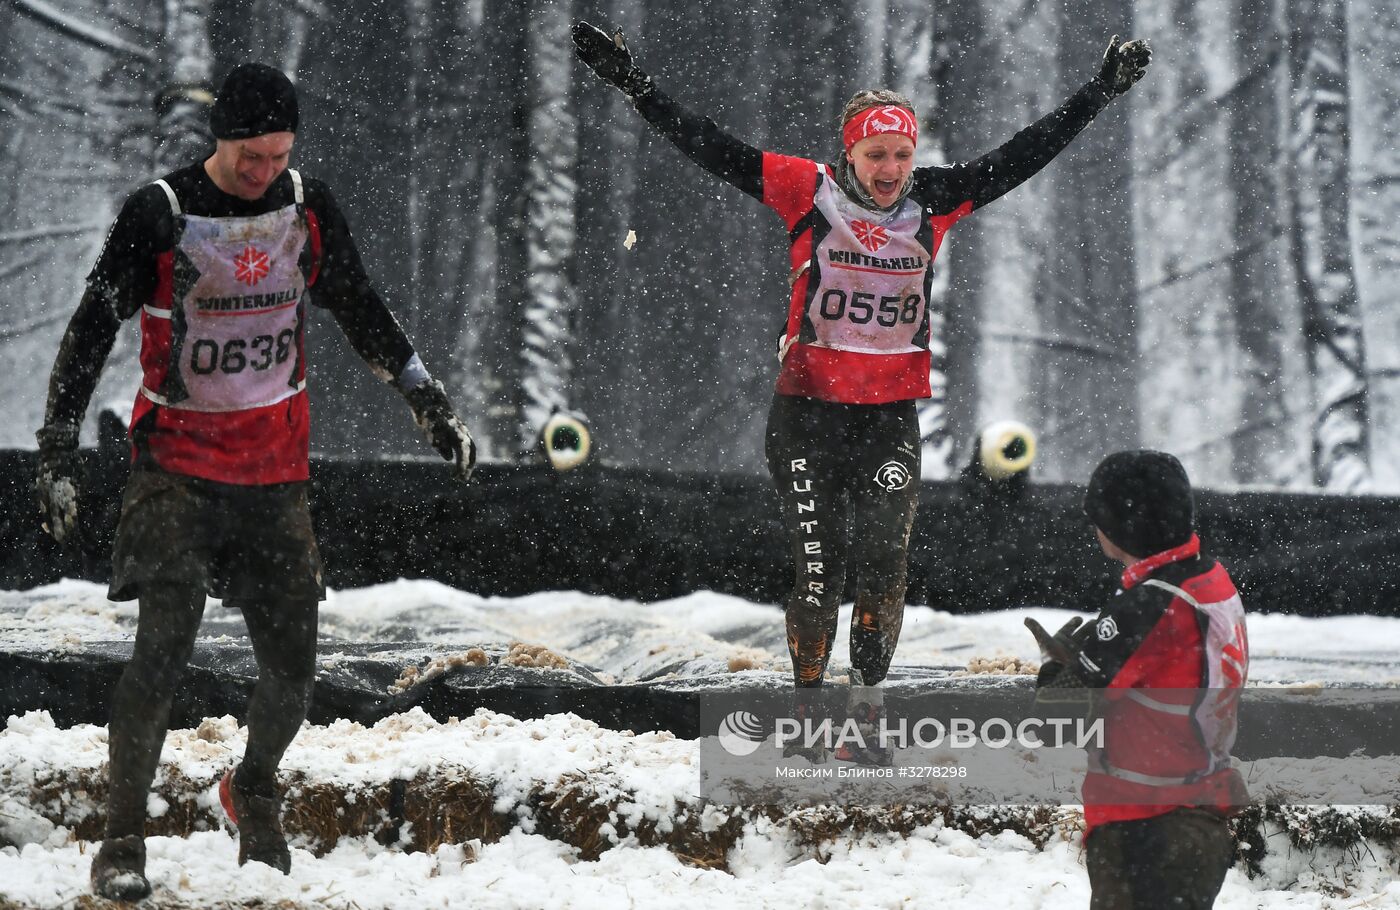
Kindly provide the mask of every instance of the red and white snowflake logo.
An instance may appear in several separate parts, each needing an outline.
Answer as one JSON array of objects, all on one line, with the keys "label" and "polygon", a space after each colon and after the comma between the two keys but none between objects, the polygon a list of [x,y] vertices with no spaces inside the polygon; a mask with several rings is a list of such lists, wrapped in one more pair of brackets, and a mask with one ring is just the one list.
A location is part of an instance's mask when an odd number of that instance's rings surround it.
[{"label": "red and white snowflake logo", "polygon": [[862,220],[858,220],[851,223],[852,229],[858,241],[872,253],[877,251],[889,242],[890,237],[887,231],[881,227]]},{"label": "red and white snowflake logo", "polygon": [[241,254],[234,258],[236,280],[247,284],[251,286],[255,285],[269,273],[269,259],[267,255],[248,244]]}]

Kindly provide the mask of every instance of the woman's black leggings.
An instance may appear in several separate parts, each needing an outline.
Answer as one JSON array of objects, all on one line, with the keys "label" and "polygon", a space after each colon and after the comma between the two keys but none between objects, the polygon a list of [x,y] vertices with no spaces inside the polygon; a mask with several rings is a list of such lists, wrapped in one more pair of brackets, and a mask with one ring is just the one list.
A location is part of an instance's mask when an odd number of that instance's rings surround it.
[{"label": "woman's black leggings", "polygon": [[787,637],[798,687],[819,687],[831,652],[848,570],[855,574],[855,595],[850,644],[852,665],[867,686],[884,680],[899,636],[903,616],[909,536],[917,503],[920,471],[920,440],[915,403],[911,400],[878,405],[850,405],[776,394],[769,413],[765,455],[781,500],[795,567],[795,585],[785,604]]}]

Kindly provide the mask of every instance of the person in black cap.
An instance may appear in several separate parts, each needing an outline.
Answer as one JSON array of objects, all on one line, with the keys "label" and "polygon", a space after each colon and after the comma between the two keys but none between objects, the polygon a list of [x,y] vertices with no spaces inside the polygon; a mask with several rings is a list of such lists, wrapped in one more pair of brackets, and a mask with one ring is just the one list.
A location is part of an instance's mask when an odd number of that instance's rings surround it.
[{"label": "person in black cap", "polygon": [[1212,907],[1235,854],[1226,816],[1249,799],[1229,754],[1236,736],[1238,697],[1248,675],[1248,648],[1244,609],[1233,582],[1220,563],[1203,555],[1194,527],[1194,497],[1184,467],[1170,453],[1126,450],[1106,457],[1090,478],[1083,505],[1104,553],[1124,566],[1119,593],[1088,624],[1075,617],[1051,637],[1034,619],[1026,619],[1045,657],[1037,681],[1037,702],[1088,702],[1104,724],[1102,748],[1090,749],[1083,794],[1087,864],[1091,886],[1091,910]]},{"label": "person in black cap", "polygon": [[109,739],[110,775],[105,836],[91,869],[94,890],[106,898],[133,900],[147,895],[144,836],[147,799],[167,727],[174,691],[189,660],[208,594],[243,612],[260,673],[247,712],[248,739],[243,760],[220,782],[221,799],[240,832],[239,862],[260,861],[287,872],[291,864],[275,784],[280,759],[306,716],[314,677],[318,603],[324,595],[319,556],[307,504],[309,428],[304,337],[308,299],[327,309],[374,373],[403,393],[420,428],[461,479],[467,480],[476,456],[471,436],[368,279],[345,219],[325,185],[288,167],[299,123],[296,93],[288,77],[272,67],[244,63],[229,73],[210,112],[214,154],[142,187],[127,198],[109,234],[63,340],[51,375],[36,486],[45,527],[61,543],[78,530],[78,429],[122,321],[140,313],[142,382],[129,423],[133,460],[114,547],[110,599],[140,601],[133,654],[113,694]]},{"label": "person in black cap", "polygon": [[237,140],[281,132],[295,133],[299,122],[299,108],[294,86],[291,81],[281,70],[258,63],[245,63],[237,66],[230,72],[210,111],[209,121],[210,131],[216,140]]}]

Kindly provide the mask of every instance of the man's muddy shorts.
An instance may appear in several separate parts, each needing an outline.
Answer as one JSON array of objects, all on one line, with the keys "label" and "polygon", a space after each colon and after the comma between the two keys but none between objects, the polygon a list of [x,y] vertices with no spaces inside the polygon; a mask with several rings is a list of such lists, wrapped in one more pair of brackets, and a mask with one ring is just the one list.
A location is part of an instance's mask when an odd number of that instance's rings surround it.
[{"label": "man's muddy shorts", "polygon": [[135,470],[127,484],[113,550],[113,574],[108,597],[117,601],[136,599],[146,585],[200,586],[232,608],[248,602],[324,599],[321,564],[307,501],[307,482],[255,486],[232,485],[153,470]]}]

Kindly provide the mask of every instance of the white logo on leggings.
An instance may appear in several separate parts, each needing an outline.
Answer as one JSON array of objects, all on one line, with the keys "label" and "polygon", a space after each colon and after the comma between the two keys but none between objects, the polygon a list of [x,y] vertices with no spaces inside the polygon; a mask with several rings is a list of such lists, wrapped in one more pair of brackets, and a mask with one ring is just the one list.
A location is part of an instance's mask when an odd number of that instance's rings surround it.
[{"label": "white logo on leggings", "polygon": [[890,461],[881,466],[878,470],[875,479],[876,484],[888,492],[894,492],[906,488],[911,482],[912,478],[908,469],[902,464],[896,461]]},{"label": "white logo on leggings", "polygon": [[[821,541],[816,532],[819,523],[816,518],[806,520],[799,519],[798,524],[812,538],[803,542],[803,554],[807,556],[806,569],[809,575],[824,575],[824,560]],[[799,480],[795,475],[807,472],[806,459],[792,459],[790,467],[794,475],[793,491],[800,493],[812,493],[813,484],[811,479]],[[816,606],[821,606],[821,599],[817,596],[825,593],[825,581],[808,580],[808,592],[804,600]],[[796,505],[798,514],[816,512],[816,499],[814,494],[806,502],[798,501]]]}]

